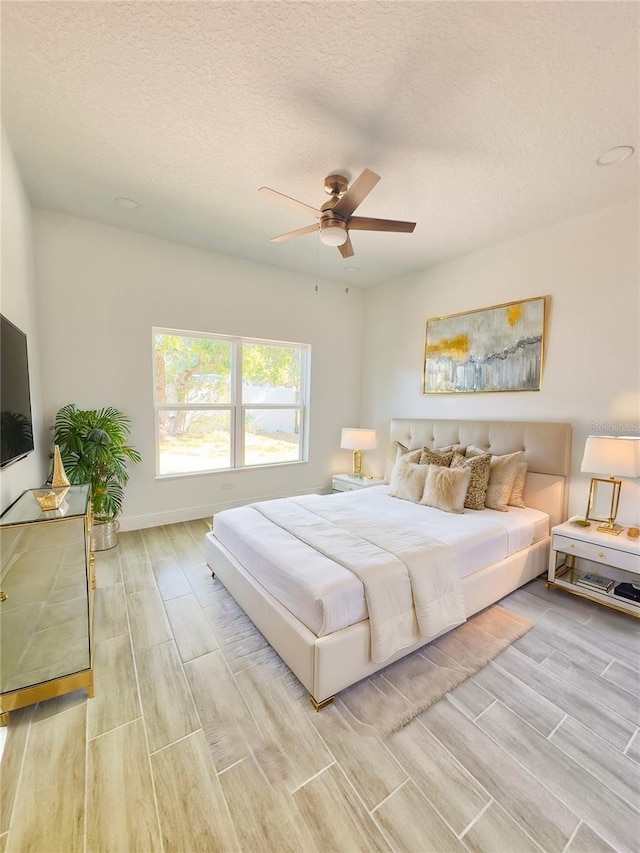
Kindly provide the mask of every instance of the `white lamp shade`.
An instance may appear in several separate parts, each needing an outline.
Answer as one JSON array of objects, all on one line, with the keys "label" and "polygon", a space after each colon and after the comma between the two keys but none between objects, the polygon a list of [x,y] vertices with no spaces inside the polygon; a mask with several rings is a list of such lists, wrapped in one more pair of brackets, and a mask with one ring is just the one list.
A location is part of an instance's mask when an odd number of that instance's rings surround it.
[{"label": "white lamp shade", "polygon": [[375,449],[377,445],[376,434],[375,429],[342,428],[341,435],[341,443],[340,445],[342,449],[361,450],[366,450]]},{"label": "white lamp shade", "polygon": [[634,478],[640,476],[640,438],[631,437],[589,436],[586,442],[581,471],[596,474],[604,474],[611,476]]}]

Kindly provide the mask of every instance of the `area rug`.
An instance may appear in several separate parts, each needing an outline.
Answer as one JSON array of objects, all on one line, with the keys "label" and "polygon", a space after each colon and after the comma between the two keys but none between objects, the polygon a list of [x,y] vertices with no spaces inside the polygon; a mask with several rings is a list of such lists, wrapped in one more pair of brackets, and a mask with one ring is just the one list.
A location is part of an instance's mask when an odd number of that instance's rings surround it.
[{"label": "area rug", "polygon": [[471,618],[465,623],[370,677],[339,693],[335,701],[340,710],[356,728],[360,725],[374,728],[382,737],[398,731],[447,693],[478,671],[533,627],[533,622],[498,605],[493,605]]}]

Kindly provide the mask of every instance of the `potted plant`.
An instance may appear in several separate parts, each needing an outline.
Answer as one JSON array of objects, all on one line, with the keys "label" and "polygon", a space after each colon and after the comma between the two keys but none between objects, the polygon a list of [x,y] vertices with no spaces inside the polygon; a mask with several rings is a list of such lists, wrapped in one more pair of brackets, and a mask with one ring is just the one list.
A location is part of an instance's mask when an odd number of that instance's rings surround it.
[{"label": "potted plant", "polygon": [[121,512],[125,486],[129,479],[127,464],[142,461],[139,452],[126,443],[130,431],[131,421],[125,414],[112,407],[95,410],[80,410],[73,404],[68,404],[58,411],[53,428],[55,444],[59,446],[61,458],[69,481],[74,484],[90,483],[93,518],[93,550],[106,550],[117,545],[118,516]]}]

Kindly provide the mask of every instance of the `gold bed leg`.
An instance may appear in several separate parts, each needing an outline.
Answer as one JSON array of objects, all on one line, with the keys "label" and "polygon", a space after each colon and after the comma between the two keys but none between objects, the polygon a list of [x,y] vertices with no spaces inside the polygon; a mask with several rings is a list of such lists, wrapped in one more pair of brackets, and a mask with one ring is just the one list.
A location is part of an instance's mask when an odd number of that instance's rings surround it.
[{"label": "gold bed leg", "polygon": [[332,696],[318,703],[311,695],[310,697],[310,701],[312,705],[317,712],[334,702],[334,697]]}]

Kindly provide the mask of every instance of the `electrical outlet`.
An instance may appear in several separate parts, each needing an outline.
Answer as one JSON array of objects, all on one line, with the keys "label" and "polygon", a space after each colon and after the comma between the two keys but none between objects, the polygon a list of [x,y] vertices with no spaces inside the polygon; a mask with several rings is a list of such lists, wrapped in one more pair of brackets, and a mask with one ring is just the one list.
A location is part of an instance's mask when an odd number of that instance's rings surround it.
[{"label": "electrical outlet", "polygon": [[228,490],[232,488],[232,483],[228,482],[223,482],[222,487],[223,490]]}]

